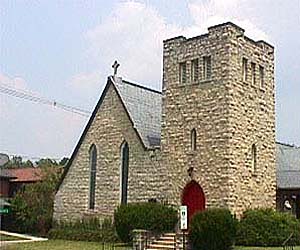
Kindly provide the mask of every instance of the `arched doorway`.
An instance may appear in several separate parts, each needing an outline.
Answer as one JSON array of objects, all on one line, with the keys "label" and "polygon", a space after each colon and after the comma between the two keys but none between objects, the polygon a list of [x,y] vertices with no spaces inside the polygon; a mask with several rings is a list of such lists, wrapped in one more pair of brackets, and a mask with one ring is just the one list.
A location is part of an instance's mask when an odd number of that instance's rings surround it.
[{"label": "arched doorway", "polygon": [[190,221],[192,217],[196,212],[203,211],[205,208],[205,196],[203,191],[201,187],[196,181],[192,180],[185,187],[182,194],[182,205],[186,205],[188,209],[188,221]]}]

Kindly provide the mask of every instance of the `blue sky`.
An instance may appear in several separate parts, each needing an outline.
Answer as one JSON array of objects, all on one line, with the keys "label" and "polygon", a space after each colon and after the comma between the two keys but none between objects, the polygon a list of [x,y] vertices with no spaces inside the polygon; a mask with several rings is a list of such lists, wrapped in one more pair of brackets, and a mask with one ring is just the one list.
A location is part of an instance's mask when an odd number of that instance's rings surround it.
[{"label": "blue sky", "polygon": [[[49,1],[26,1],[2,0],[0,4],[0,39],[1,44],[0,61],[0,85],[19,89],[33,95],[89,110],[92,110],[103,89],[107,76],[112,73],[111,65],[116,58],[120,63],[119,73],[122,77],[157,89],[161,86],[162,40],[176,35],[195,36],[207,32],[207,27],[221,22],[232,21],[244,28],[247,35],[257,40],[264,39],[275,45],[276,57],[276,136],[278,141],[300,145],[300,4],[299,0],[284,1],[258,0],[247,1],[243,0],[196,0],[184,1],[180,0],[116,1]],[[87,117],[64,111],[54,107],[33,103],[0,93],[0,152],[35,157],[51,157],[58,158],[70,155],[87,121]]]}]

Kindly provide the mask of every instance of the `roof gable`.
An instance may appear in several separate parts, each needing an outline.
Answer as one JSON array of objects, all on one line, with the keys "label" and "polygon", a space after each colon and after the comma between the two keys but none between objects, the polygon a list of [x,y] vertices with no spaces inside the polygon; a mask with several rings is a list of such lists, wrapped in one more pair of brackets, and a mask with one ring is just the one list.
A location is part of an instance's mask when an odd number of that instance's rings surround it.
[{"label": "roof gable", "polygon": [[[56,190],[58,190],[69,170],[88,131],[91,126],[98,111],[105,97],[110,86],[114,87],[126,112],[138,137],[145,149],[160,145],[160,134],[161,98],[161,92],[157,91],[125,81],[120,80],[117,84],[112,77],[108,77],[106,85],[97,104],[94,109],[82,134],[65,168]],[[158,106],[159,106],[158,112],[154,115],[153,114]],[[152,104],[153,101],[155,105]]]}]

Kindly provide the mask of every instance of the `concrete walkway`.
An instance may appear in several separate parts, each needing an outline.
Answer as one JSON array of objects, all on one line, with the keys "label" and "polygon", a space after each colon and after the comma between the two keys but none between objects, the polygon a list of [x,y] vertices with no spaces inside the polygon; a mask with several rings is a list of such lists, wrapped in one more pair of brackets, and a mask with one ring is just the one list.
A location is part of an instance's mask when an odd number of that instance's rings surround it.
[{"label": "concrete walkway", "polygon": [[0,230],[0,238],[1,240],[1,235],[6,235],[20,238],[20,240],[14,240],[4,241],[0,241],[0,247],[8,244],[21,243],[32,242],[43,241],[47,241],[48,239],[46,238],[36,237],[28,235],[16,233],[9,232]]}]

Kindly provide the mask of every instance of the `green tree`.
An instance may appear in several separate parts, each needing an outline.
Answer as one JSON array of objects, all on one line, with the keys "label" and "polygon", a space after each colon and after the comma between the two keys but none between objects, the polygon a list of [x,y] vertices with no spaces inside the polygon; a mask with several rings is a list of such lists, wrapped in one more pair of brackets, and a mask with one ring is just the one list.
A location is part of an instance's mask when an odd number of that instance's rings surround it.
[{"label": "green tree", "polygon": [[69,159],[70,158],[64,157],[60,160],[59,165],[64,166],[68,163]]},{"label": "green tree", "polygon": [[42,170],[43,177],[43,181],[32,184],[25,186],[24,190],[19,191],[16,195],[11,201],[11,209],[12,223],[13,229],[20,232],[35,233],[41,235],[45,235],[50,228],[51,227],[53,211],[53,204],[56,186],[60,177],[61,172],[58,168],[48,167],[43,167]]},{"label": "green tree", "polygon": [[24,161],[21,156],[13,156],[4,166],[4,168],[20,168],[29,167],[33,167],[33,163],[30,160]]}]

